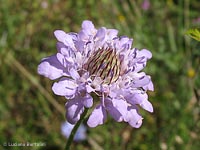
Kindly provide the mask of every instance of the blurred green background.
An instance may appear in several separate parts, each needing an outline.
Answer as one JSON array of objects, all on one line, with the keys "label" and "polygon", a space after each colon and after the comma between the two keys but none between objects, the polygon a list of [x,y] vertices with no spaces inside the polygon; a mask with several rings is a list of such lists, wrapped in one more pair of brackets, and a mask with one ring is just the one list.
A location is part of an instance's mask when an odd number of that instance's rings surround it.
[{"label": "blurred green background", "polygon": [[[200,0],[86,0],[34,0],[30,1],[26,0],[0,0],[0,149],[4,150],[8,150],[12,149],[19,150],[31,149],[36,150],[60,150],[65,148],[66,140],[60,132],[60,124],[65,121],[65,114],[64,105],[66,100],[53,94],[51,88],[53,82],[37,74],[37,66],[42,58],[56,53],[56,40],[52,33],[56,29],[61,29],[67,32],[77,32],[80,30],[82,21],[88,19],[92,21],[97,28],[104,26],[108,28],[115,28],[119,30],[119,35],[126,35],[134,39],[133,47],[149,49],[153,54],[153,58],[149,61],[145,70],[151,76],[155,86],[155,92],[149,92],[149,98],[155,108],[153,114],[140,110],[144,118],[142,127],[138,129],[131,128],[127,123],[118,123],[109,118],[104,125],[88,129],[88,137],[86,141],[79,143],[73,143],[72,149],[77,150],[189,150],[200,150],[200,80],[199,76],[200,72],[200,43],[185,35],[185,32],[190,28],[200,26]],[[15,147],[3,146],[3,143],[12,143],[19,142],[41,142],[46,144],[46,146],[23,147]]]}]

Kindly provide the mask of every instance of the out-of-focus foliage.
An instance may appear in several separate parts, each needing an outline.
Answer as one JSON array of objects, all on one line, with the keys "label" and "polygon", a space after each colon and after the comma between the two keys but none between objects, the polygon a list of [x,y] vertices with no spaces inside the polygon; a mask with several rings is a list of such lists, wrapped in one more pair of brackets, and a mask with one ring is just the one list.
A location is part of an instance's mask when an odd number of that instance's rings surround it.
[{"label": "out-of-focus foliage", "polygon": [[200,41],[200,28],[193,28],[195,29],[190,29],[185,33],[194,39],[198,41]]},{"label": "out-of-focus foliage", "polygon": [[[86,19],[92,20],[97,27],[104,26],[108,28],[114,28],[118,29],[120,35],[126,35],[134,39],[134,43],[133,47],[142,48],[146,48],[152,51],[153,57],[147,64],[146,72],[151,75],[155,86],[155,92],[149,92],[150,100],[154,106],[154,113],[150,114],[141,110],[144,117],[144,123],[140,129],[134,129],[124,123],[117,123],[110,118],[105,125],[89,129],[87,141],[80,143],[73,143],[72,148],[78,150],[84,150],[88,149],[95,150],[111,149],[120,150],[129,150],[133,149],[138,150],[198,150],[200,146],[200,72],[200,43],[185,35],[186,31],[191,28],[198,28],[200,25],[199,16],[200,4],[199,0],[195,0],[191,1],[187,0],[123,0],[86,0],[34,0],[30,1],[22,0],[0,0],[0,107],[0,149],[32,149],[36,150],[43,149],[63,149],[66,142],[60,131],[60,127],[65,118],[65,114],[64,105],[66,100],[60,97],[53,95],[51,88],[52,82],[48,79],[42,77],[37,74],[37,66],[42,58],[54,54],[56,50],[56,40],[53,36],[54,29],[61,29],[67,32],[78,32],[82,21]],[[47,146],[19,147],[3,146],[4,143],[10,144],[22,142],[42,142]],[[144,2],[150,3],[144,6]]]}]

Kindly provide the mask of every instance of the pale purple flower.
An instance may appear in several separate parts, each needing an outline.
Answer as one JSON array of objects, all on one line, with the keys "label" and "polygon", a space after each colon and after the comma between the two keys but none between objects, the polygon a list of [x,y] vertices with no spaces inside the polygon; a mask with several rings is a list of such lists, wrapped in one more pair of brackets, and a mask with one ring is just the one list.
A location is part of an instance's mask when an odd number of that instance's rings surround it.
[{"label": "pale purple flower", "polygon": [[141,7],[143,10],[147,11],[150,7],[150,1],[148,0],[143,0]]},{"label": "pale purple flower", "polygon": [[79,33],[66,33],[61,30],[56,30],[54,34],[58,41],[57,44],[57,53],[54,55],[43,59],[38,67],[38,73],[52,80],[58,79],[57,80],[52,87],[53,92],[58,95],[63,96],[67,99],[66,106],[66,117],[69,123],[74,124],[78,121],[85,108],[91,108],[93,105],[93,100],[92,93],[96,95],[99,99],[95,101],[95,105],[87,123],[91,127],[95,127],[102,124],[106,121],[107,114],[110,114],[118,123],[123,121],[128,123],[133,127],[137,128],[141,126],[143,118],[139,113],[139,109],[140,107],[150,112],[153,112],[153,108],[151,103],[148,100],[147,90],[153,91],[153,84],[150,76],[141,71],[146,65],[148,58],[149,60],[152,56],[151,52],[146,49],[139,50],[131,47],[133,40],[125,36],[119,37],[117,29],[108,29],[103,27],[96,29],[91,21],[84,20],[82,24],[82,28]]},{"label": "pale purple flower", "polygon": [[200,24],[200,17],[193,19],[192,22],[194,24]]},{"label": "pale purple flower", "polygon": [[[75,132],[74,141],[76,141],[78,142],[86,140],[87,135],[86,133],[87,129],[85,125],[81,124],[78,129],[76,133]],[[70,135],[72,130],[74,127],[74,125],[69,123],[70,122],[65,121],[67,122],[62,123],[61,126],[61,132],[63,135],[64,136],[67,138],[69,138]]]}]

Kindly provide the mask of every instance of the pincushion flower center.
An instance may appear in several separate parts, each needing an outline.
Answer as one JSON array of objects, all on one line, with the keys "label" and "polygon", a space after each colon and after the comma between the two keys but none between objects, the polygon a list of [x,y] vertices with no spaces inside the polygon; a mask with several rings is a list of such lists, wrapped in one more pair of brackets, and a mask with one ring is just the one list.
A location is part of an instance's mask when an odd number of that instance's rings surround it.
[{"label": "pincushion flower center", "polygon": [[109,84],[113,83],[114,82],[119,78],[120,72],[120,61],[117,54],[116,55],[116,51],[111,48],[106,48],[108,49],[99,49],[92,54],[89,58],[86,64],[85,65],[85,69],[89,72],[91,76],[96,77],[100,77],[103,81],[104,83]]}]

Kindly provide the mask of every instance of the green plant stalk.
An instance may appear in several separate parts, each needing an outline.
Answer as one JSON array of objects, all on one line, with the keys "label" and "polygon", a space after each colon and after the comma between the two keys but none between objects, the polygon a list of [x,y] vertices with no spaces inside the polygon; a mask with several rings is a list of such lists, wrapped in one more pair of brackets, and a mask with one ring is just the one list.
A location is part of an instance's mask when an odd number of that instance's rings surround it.
[{"label": "green plant stalk", "polygon": [[66,150],[70,150],[70,147],[72,143],[76,132],[77,132],[78,128],[84,119],[87,114],[88,110],[88,108],[85,108],[85,109],[80,118],[78,122],[77,122],[72,130],[67,142],[65,149]]}]

